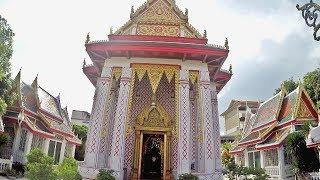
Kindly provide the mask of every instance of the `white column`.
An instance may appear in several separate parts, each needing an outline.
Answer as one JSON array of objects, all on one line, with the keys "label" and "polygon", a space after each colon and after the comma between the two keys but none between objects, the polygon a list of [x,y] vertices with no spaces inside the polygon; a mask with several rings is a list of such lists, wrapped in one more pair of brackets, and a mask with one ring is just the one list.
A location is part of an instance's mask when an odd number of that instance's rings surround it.
[{"label": "white column", "polygon": [[13,146],[13,152],[12,150],[13,154],[13,159],[14,163],[16,161],[18,161],[18,157],[17,156],[19,153],[19,147],[21,136],[21,134],[22,128],[18,126],[17,131],[15,135]]},{"label": "white column", "polygon": [[27,133],[26,141],[25,150],[25,152],[24,150],[25,155],[29,154],[29,151],[30,153],[32,143],[33,135],[29,130]]},{"label": "white column", "polygon": [[95,95],[90,120],[90,124],[88,136],[86,143],[85,160],[85,166],[98,169],[99,163],[99,157],[100,137],[101,131],[103,124],[104,120],[105,108],[106,102],[108,98],[111,85],[111,68],[109,67],[104,66],[103,70],[102,71],[101,76],[97,81]]},{"label": "white column", "polygon": [[43,145],[43,151],[45,155],[48,155],[49,146],[50,140],[49,138],[45,138]]},{"label": "white column", "polygon": [[65,138],[62,143],[60,152],[59,163],[62,163],[64,159],[65,156],[64,156],[66,149],[66,144],[67,142]]},{"label": "white column", "polygon": [[180,72],[179,93],[179,131],[178,152],[178,156],[179,160],[177,172],[179,176],[179,174],[190,173],[191,167],[190,137],[190,109],[189,88],[189,74],[188,70],[184,69],[183,68]]},{"label": "white column", "polygon": [[125,125],[125,121],[127,117],[128,113],[129,95],[131,84],[130,86],[131,76],[131,68],[127,67],[122,68],[122,73],[120,81],[120,86],[118,98],[114,124],[112,141],[111,144],[111,153],[109,159],[109,165],[110,169],[115,170],[114,174],[117,180],[118,179],[123,179],[123,174],[124,152],[124,143]]},{"label": "white column", "polygon": [[75,155],[76,145],[72,144],[71,147],[71,157],[73,157],[73,159]]},{"label": "white column", "polygon": [[244,155],[245,167],[249,167],[249,161],[248,152],[246,148],[244,151]]},{"label": "white column", "polygon": [[217,94],[216,87],[215,83],[211,82],[210,85],[211,98],[212,112],[213,130],[213,134],[214,154],[214,159],[215,165],[214,169],[216,176],[215,178],[218,179],[222,179],[222,170],[221,151],[221,142],[220,133],[219,116],[218,107]]},{"label": "white column", "polygon": [[279,171],[279,179],[283,179],[285,178],[285,174],[284,159],[284,148],[285,147],[281,146],[277,149],[278,153],[278,159],[279,165],[278,163]]},{"label": "white column", "polygon": [[262,150],[260,152],[260,158],[261,168],[264,168],[265,166],[265,152],[266,151]]},{"label": "white column", "polygon": [[[203,124],[204,147],[204,172],[208,174],[214,174],[215,170],[215,158],[214,145],[215,141],[214,137],[216,136],[214,133],[213,115],[212,108],[211,100],[210,83],[209,72],[207,68],[202,68],[200,71],[200,86],[199,90],[200,98],[199,104],[200,110],[200,119],[202,120]],[[217,134],[218,137],[221,134]]]}]

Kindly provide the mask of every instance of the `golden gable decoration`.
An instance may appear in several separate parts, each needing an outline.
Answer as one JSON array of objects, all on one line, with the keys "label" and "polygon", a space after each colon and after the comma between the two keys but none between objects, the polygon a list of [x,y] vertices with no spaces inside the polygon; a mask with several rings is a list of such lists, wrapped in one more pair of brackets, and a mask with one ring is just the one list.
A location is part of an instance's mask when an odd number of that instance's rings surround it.
[{"label": "golden gable decoration", "polygon": [[298,113],[297,117],[300,118],[313,118],[313,117],[310,111],[302,98],[300,100],[299,106]]},{"label": "golden gable decoration", "polygon": [[117,35],[145,35],[162,36],[179,37],[200,38],[204,38],[195,28],[188,23],[188,15],[187,11],[184,13],[178,8],[174,1],[168,0],[151,0],[139,7],[135,13],[132,8],[130,16],[130,20],[118,30],[114,33]]}]

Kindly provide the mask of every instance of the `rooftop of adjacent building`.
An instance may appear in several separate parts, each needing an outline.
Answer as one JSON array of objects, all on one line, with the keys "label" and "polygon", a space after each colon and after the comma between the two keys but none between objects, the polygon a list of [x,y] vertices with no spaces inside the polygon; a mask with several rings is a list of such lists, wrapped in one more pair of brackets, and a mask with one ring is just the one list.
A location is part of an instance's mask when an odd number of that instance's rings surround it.
[{"label": "rooftop of adjacent building", "polygon": [[85,121],[89,121],[90,117],[90,113],[86,111],[76,110],[74,110],[72,111],[71,120],[78,120]]},{"label": "rooftop of adjacent building", "polygon": [[232,99],[227,109],[222,113],[221,112],[221,116],[224,116],[229,112],[235,108],[238,108],[238,110],[246,110],[246,107],[249,107],[251,109],[251,113],[255,114],[261,103],[263,103],[263,101],[259,100],[246,100]]}]

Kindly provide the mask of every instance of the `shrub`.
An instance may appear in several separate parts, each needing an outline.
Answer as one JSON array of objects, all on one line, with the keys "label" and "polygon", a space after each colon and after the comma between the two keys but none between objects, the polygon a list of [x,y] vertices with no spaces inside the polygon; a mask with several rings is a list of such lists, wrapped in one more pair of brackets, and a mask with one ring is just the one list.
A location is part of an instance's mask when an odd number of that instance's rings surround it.
[{"label": "shrub", "polygon": [[54,169],[54,161],[52,157],[46,156],[44,154],[40,149],[37,148],[32,150],[31,151],[27,156],[28,161],[27,166],[27,178],[31,180],[55,180],[57,179],[57,175]]},{"label": "shrub", "polygon": [[9,134],[8,133],[4,133],[0,135],[0,147],[4,146],[5,145],[9,142],[10,138]]},{"label": "shrub", "polygon": [[101,169],[98,174],[96,180],[115,180],[115,177],[112,175],[114,171],[110,170],[106,170],[108,171]]},{"label": "shrub", "polygon": [[200,179],[196,176],[190,173],[191,174],[183,174],[179,176],[178,180],[196,180]]},{"label": "shrub", "polygon": [[71,158],[67,157],[69,158],[65,158],[62,163],[58,165],[57,170],[58,178],[62,180],[72,180],[76,179],[77,175],[77,161],[75,159]]},{"label": "shrub", "polygon": [[79,173],[78,171],[75,178],[75,180],[82,180],[82,177]]}]

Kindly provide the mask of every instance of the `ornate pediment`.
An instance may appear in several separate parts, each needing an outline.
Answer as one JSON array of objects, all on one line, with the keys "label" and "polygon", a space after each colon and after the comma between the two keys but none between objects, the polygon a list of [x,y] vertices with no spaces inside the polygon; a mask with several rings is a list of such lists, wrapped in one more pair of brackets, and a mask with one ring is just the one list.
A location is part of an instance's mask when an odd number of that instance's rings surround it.
[{"label": "ornate pediment", "polygon": [[191,26],[188,22],[188,15],[187,11],[184,13],[178,8],[174,1],[170,0],[150,0],[138,8],[136,12],[132,9],[130,20],[115,33],[117,35],[144,35],[165,36],[180,37],[199,38],[203,38],[196,29]]},{"label": "ornate pediment", "polygon": [[165,111],[163,107],[158,104],[157,105],[153,104],[151,107],[147,108],[140,113],[137,118],[137,125],[141,127],[160,128],[164,128],[169,127],[169,120],[168,115]]}]

